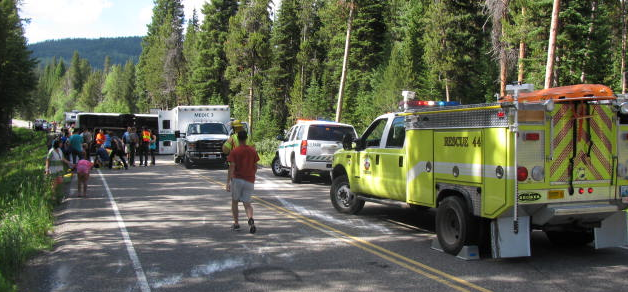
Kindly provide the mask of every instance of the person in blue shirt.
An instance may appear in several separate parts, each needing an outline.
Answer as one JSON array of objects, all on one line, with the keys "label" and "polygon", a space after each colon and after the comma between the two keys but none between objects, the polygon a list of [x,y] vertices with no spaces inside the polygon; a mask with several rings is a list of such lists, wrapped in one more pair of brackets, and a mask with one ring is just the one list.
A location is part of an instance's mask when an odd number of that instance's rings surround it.
[{"label": "person in blue shirt", "polygon": [[111,149],[111,137],[113,136],[113,132],[112,131],[108,131],[105,135],[105,141],[103,145],[105,148],[110,149]]},{"label": "person in blue shirt", "polygon": [[80,129],[75,129],[69,139],[70,149],[69,148],[72,158],[72,164],[76,164],[79,160],[84,158],[83,153],[83,138],[80,134]]},{"label": "person in blue shirt", "polygon": [[130,161],[130,137],[131,127],[127,127],[127,129],[122,136],[122,140],[124,144],[124,153],[126,156],[127,161],[131,162]]}]

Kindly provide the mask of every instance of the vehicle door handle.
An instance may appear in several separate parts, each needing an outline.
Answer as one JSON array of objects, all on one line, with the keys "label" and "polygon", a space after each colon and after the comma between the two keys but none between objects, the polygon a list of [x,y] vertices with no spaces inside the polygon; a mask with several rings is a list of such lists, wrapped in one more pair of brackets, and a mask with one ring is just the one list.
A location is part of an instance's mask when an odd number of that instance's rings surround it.
[{"label": "vehicle door handle", "polygon": [[403,167],[403,156],[400,156],[399,159],[399,167]]},{"label": "vehicle door handle", "polygon": [[378,155],[376,155],[376,163],[375,161],[376,165],[379,165],[379,160],[380,156]]}]

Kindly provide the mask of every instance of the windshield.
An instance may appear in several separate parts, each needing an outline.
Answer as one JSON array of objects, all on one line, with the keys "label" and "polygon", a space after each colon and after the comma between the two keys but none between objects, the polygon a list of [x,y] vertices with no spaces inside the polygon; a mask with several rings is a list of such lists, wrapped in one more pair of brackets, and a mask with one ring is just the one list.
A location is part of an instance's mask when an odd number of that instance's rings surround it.
[{"label": "windshield", "polygon": [[224,125],[219,123],[205,123],[201,124],[191,124],[188,126],[187,135],[204,134],[220,134],[227,135],[227,131]]},{"label": "windshield", "polygon": [[352,127],[336,125],[310,125],[308,135],[308,140],[334,141],[342,141],[345,134],[349,134],[354,140],[356,137],[355,132]]}]

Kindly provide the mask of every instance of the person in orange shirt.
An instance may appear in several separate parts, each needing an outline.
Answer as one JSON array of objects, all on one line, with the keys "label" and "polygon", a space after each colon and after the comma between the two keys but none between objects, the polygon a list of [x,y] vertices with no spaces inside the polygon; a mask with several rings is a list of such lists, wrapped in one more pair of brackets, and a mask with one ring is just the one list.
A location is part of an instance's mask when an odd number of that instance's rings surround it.
[{"label": "person in orange shirt", "polygon": [[106,139],[105,136],[103,129],[99,129],[99,130],[96,136],[96,143],[98,147],[101,147],[104,143]]}]

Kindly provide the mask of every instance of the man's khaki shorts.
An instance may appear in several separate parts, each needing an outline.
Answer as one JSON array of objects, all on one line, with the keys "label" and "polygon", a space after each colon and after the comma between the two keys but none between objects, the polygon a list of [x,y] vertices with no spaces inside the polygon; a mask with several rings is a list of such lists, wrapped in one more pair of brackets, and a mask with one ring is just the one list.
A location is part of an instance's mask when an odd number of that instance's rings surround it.
[{"label": "man's khaki shorts", "polygon": [[232,201],[240,201],[246,203],[251,202],[251,197],[253,194],[254,188],[254,184],[245,180],[237,178],[233,178],[231,183]]}]

